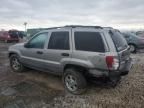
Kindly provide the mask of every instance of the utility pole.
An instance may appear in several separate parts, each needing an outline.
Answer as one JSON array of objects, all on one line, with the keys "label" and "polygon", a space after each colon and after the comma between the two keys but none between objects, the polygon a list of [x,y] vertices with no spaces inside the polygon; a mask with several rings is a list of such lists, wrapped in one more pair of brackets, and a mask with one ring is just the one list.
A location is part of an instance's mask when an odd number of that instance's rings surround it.
[{"label": "utility pole", "polygon": [[25,30],[25,34],[27,31],[27,22],[24,22]]},{"label": "utility pole", "polygon": [[23,23],[25,24],[23,24],[25,28],[25,35],[26,35],[25,39],[26,41],[28,37],[27,36],[27,24],[29,23],[25,22]]}]

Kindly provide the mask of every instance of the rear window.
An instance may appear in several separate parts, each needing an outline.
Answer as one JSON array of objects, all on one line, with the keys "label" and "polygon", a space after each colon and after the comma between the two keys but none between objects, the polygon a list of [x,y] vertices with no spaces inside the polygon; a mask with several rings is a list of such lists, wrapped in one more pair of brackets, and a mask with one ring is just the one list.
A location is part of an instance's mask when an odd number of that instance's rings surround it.
[{"label": "rear window", "polygon": [[126,46],[128,46],[126,41],[122,34],[118,31],[110,31],[109,33],[111,36],[118,51],[124,50],[124,49],[128,47]]},{"label": "rear window", "polygon": [[100,34],[101,33],[95,32],[76,32],[74,33],[75,37],[74,35],[75,41],[75,46],[76,50],[86,51],[99,52],[105,52],[105,50],[102,38]]}]

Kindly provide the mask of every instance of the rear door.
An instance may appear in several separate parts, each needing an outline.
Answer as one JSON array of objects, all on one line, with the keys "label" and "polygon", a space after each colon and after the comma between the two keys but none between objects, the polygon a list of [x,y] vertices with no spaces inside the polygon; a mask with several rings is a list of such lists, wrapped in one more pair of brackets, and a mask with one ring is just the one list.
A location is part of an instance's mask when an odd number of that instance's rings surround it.
[{"label": "rear door", "polygon": [[55,29],[56,30],[51,30],[50,35],[49,41],[46,49],[45,50],[44,57],[43,55],[44,59],[48,62],[45,63],[45,69],[49,70],[50,72],[55,73],[61,74],[63,68],[63,64],[68,61],[70,61],[72,51],[71,48],[72,50],[71,41],[71,32],[70,30],[62,29],[59,30]]},{"label": "rear door", "polygon": [[77,60],[77,61],[74,62],[78,65],[81,64],[85,65],[84,66],[90,65],[92,64],[94,66],[90,68],[104,69],[107,69],[107,66],[105,62],[105,53],[108,49],[107,50],[107,45],[105,44],[105,40],[103,34],[104,33],[100,30],[94,29],[93,28],[91,29],[85,28],[87,29],[83,28],[78,28],[80,29],[76,28],[78,29],[73,29],[72,33],[73,35],[73,43],[74,41],[73,45],[74,49],[73,56],[71,56]]}]

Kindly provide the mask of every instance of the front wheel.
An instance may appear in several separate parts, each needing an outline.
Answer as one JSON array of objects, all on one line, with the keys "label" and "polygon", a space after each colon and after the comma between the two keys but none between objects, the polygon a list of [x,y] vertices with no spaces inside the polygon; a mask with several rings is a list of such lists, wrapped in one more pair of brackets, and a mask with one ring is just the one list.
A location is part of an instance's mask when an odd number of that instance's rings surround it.
[{"label": "front wheel", "polygon": [[67,90],[73,94],[81,94],[85,92],[86,90],[87,83],[85,78],[83,74],[78,71],[74,69],[66,69],[64,73],[63,78],[64,85],[66,89]]},{"label": "front wheel", "polygon": [[23,72],[25,68],[24,67],[20,62],[18,56],[19,55],[14,54],[10,56],[10,63],[11,69],[15,72]]}]

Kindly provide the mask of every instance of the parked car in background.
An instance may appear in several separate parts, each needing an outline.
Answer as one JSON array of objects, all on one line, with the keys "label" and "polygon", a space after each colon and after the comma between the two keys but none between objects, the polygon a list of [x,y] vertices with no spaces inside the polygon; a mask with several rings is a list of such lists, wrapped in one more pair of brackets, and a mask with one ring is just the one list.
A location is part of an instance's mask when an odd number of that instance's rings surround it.
[{"label": "parked car in background", "polygon": [[144,33],[140,33],[142,34],[138,34],[137,36],[144,38]]},{"label": "parked car in background", "polygon": [[136,34],[138,36],[144,38],[144,31],[137,31]]},{"label": "parked car in background", "polygon": [[10,30],[8,31],[0,31],[0,39],[1,41],[10,42],[19,42],[19,39],[24,37],[25,36],[24,32],[15,30]]},{"label": "parked car in background", "polygon": [[124,36],[127,42],[130,47],[130,51],[133,53],[136,53],[138,51],[136,50],[143,49],[144,47],[144,38],[140,37],[133,33],[123,33]]},{"label": "parked car in background", "polygon": [[74,94],[81,94],[86,90],[87,84],[88,79],[104,78],[109,80],[114,87],[117,84],[123,75],[127,75],[131,67],[131,62],[130,53],[128,45],[126,41],[119,31],[112,29],[107,29],[102,27],[96,26],[64,26],[66,27],[50,28],[48,30],[42,31],[33,36],[28,42],[14,45],[9,48],[9,52],[10,66],[14,72],[20,72],[24,71],[24,68],[27,67],[43,71],[62,76],[65,87],[68,91]]}]

